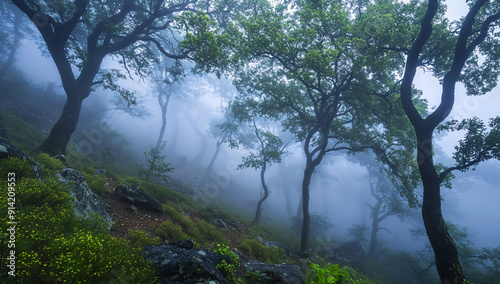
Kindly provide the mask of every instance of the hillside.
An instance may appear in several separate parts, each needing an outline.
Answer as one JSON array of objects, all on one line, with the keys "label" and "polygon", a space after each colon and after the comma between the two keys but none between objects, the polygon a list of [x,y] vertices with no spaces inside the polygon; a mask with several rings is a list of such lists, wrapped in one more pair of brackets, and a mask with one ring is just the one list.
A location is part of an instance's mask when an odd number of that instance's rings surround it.
[{"label": "hillside", "polygon": [[[5,129],[2,133],[4,143],[11,143],[29,156],[23,160],[4,156],[0,166],[2,174],[16,173],[15,198],[16,217],[19,222],[16,238],[16,277],[9,276],[6,267],[2,267],[2,281],[8,283],[47,283],[72,282],[112,283],[118,281],[122,283],[150,283],[160,281],[161,276],[151,263],[142,256],[145,246],[172,243],[187,239],[194,240],[194,248],[218,252],[233,258],[217,268],[224,275],[225,279],[235,283],[266,283],[270,281],[287,282],[283,275],[297,274],[298,279],[306,279],[308,283],[314,283],[315,272],[326,268],[317,267],[313,269],[309,266],[310,260],[325,267],[327,261],[312,253],[309,260],[301,257],[296,253],[297,239],[289,227],[268,220],[260,225],[254,225],[249,222],[251,214],[226,200],[211,200],[209,204],[196,200],[192,184],[207,182],[202,178],[186,183],[181,180],[171,179],[168,184],[179,191],[154,182],[116,174],[112,164],[103,165],[102,161],[83,156],[72,146],[67,155],[59,160],[34,152],[44,135],[39,129],[47,129],[51,120],[51,110],[41,107],[41,98],[31,100],[26,93],[40,91],[35,88],[26,87],[25,93],[5,92],[0,117]],[[113,225],[107,231],[102,218],[96,215],[83,219],[71,214],[71,198],[67,192],[67,187],[53,176],[65,168],[72,168],[84,174],[86,182],[94,192],[112,208]],[[121,184],[137,184],[147,194],[162,203],[163,212],[156,212],[147,207],[136,206],[115,194],[115,188]],[[349,278],[358,279],[358,283],[369,283],[368,279],[348,267],[343,270],[333,267],[333,274],[346,271]],[[2,212],[7,212],[7,200],[2,200]],[[3,231],[5,229],[7,213],[2,215]],[[10,252],[2,244],[2,257]],[[3,234],[2,243],[8,242]],[[133,162],[128,160],[132,169]]]}]

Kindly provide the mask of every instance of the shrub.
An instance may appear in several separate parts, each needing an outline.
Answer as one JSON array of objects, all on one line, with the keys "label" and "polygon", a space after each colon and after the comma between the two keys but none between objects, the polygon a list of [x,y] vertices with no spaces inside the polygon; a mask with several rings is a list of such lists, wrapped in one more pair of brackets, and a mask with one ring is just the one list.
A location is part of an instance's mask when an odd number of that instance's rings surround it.
[{"label": "shrub", "polygon": [[321,267],[320,265],[310,262],[309,267],[313,270],[307,280],[307,283],[313,284],[341,284],[345,283],[360,284],[372,284],[372,282],[351,268],[346,266],[340,268],[338,264],[327,265],[326,267]]},{"label": "shrub", "polygon": [[158,237],[153,237],[148,233],[142,230],[129,230],[128,233],[128,237],[132,246],[137,249],[139,250],[143,250],[145,246],[150,245],[158,245],[161,243],[161,239]]},{"label": "shrub", "polygon": [[86,181],[90,188],[95,192],[101,195],[107,192],[106,184],[108,180],[107,176],[102,174],[100,175],[93,173],[89,171],[85,171],[84,173]]},{"label": "shrub", "polygon": [[231,259],[231,263],[227,263],[224,259],[216,267],[223,275],[226,279],[232,283],[236,281],[236,277],[235,275],[236,271],[239,266],[239,256],[232,252],[230,248],[229,247],[225,245],[217,244],[217,248],[213,251],[216,253],[227,256]]},{"label": "shrub", "polygon": [[51,177],[65,168],[65,166],[61,160],[50,157],[47,153],[38,153],[34,158],[35,160],[41,164],[42,164],[42,168],[40,172],[40,176],[43,177]]},{"label": "shrub", "polygon": [[32,176],[33,171],[33,167],[30,162],[14,157],[8,157],[8,158],[0,160],[0,175],[3,179],[7,177],[9,173],[15,173],[15,180],[19,180],[24,177],[28,177]]},{"label": "shrub", "polygon": [[[133,247],[127,241],[106,234],[97,217],[86,220],[80,220],[74,216],[70,196],[67,190],[56,181],[51,179],[44,181],[31,178],[24,178],[16,182],[16,219],[17,223],[16,232],[16,263],[18,267],[23,269],[16,270],[17,278],[23,283],[85,283],[109,283],[115,281],[123,281],[125,277],[134,283],[150,283],[156,280],[155,272],[151,264],[143,259],[141,251]],[[7,195],[1,195],[0,200],[0,228],[4,233],[7,228]],[[2,260],[7,253],[7,246],[2,243],[0,247],[0,253]],[[0,269],[0,274],[5,275],[7,267],[3,265]]]},{"label": "shrub", "polygon": [[159,229],[156,232],[161,238],[166,240],[169,242],[173,242],[188,238],[188,236],[184,234],[183,235],[182,229],[181,227],[172,223],[171,221],[167,220],[161,224]]},{"label": "shrub", "polygon": [[245,252],[247,256],[255,258],[263,262],[272,263],[278,263],[282,262],[285,255],[284,249],[273,247],[267,247],[258,240],[253,238],[246,238],[241,241],[239,248]]}]

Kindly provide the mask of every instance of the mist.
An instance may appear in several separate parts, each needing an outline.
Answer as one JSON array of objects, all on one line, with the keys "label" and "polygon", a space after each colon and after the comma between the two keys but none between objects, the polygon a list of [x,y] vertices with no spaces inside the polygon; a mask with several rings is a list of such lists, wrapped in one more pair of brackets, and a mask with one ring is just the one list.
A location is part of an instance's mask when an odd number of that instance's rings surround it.
[{"label": "mist", "polygon": [[[227,204],[239,209],[250,221],[263,194],[259,169],[240,167],[256,148],[245,147],[244,142],[233,148],[227,139],[220,143],[220,150],[211,169],[209,165],[218,149],[218,136],[214,134],[214,126],[225,120],[226,112],[243,88],[237,89],[231,76],[214,74],[194,74],[190,71],[192,63],[186,63],[186,73],[182,80],[171,85],[173,92],[168,104],[164,137],[166,160],[175,170],[166,184],[179,191],[187,194],[208,207],[217,205],[223,207]],[[119,69],[125,76],[118,81],[120,87],[134,92],[136,105],[128,105],[113,91],[96,88],[83,103],[79,122],[70,142],[78,153],[90,159],[100,159],[109,146],[115,157],[115,171],[121,175],[136,176],[135,164],[146,163],[145,152],[155,148],[162,124],[162,111],[158,103],[158,94],[152,76],[130,75],[116,57],[106,57],[102,69]],[[312,239],[317,243],[340,244],[355,241],[350,229],[357,225],[372,227],[372,208],[378,200],[370,191],[373,180],[369,166],[358,159],[360,155],[371,155],[364,152],[333,151],[327,154],[313,172],[310,187],[310,214],[329,223],[324,234],[317,233]],[[500,205],[500,161],[489,160],[466,172],[454,172],[455,176],[451,181],[451,189],[441,188],[443,215],[446,221],[467,229],[474,247],[500,248]],[[267,130],[287,144],[280,162],[270,163],[265,174],[266,182],[270,192],[262,207],[261,223],[271,226],[293,228],[294,217],[301,216],[302,184],[307,157],[304,153],[304,143],[295,139],[289,128],[284,130],[279,121],[255,116],[253,124]],[[22,39],[15,61],[15,76],[21,76],[45,93],[32,95],[57,101],[60,110],[51,111],[49,121],[44,121],[43,133],[47,134],[59,116],[66,98],[56,66],[41,45],[42,39],[38,35]],[[404,212],[389,215],[380,225],[383,229],[378,232],[378,238],[384,250],[414,253],[425,248],[428,243],[426,235],[415,236],[412,230],[423,229],[422,211],[423,189],[421,183],[413,190],[419,204],[411,209],[401,192],[397,194],[405,208]],[[483,96],[467,96],[464,85],[456,84],[456,104],[449,118],[459,120],[479,117],[485,121],[500,114],[500,86]],[[466,131],[436,133],[434,153],[435,161],[447,166],[454,166],[453,154]],[[428,101],[428,111],[433,110],[440,104],[441,84],[431,74],[419,71],[415,80],[415,88],[423,91],[423,98]],[[300,231],[292,231],[297,247],[300,240]],[[458,18],[458,12],[449,11],[447,15],[452,18]],[[252,124],[247,122],[248,133],[252,134]],[[12,111],[9,107],[2,104],[2,109]],[[363,244],[363,249],[368,250],[367,244]],[[365,235],[369,241],[369,229]],[[398,190],[393,186],[390,192]]]}]

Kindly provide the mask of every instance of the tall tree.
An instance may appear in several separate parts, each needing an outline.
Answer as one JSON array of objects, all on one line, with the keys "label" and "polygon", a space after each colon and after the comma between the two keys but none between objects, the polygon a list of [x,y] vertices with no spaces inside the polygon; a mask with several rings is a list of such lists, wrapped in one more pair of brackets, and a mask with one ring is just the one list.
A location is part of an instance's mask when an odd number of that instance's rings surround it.
[{"label": "tall tree", "polygon": [[281,162],[282,157],[288,144],[284,144],[281,139],[270,131],[265,129],[261,126],[257,125],[253,117],[253,127],[257,144],[247,140],[239,141],[248,149],[253,149],[257,151],[251,152],[249,156],[243,157],[243,163],[238,166],[238,168],[249,168],[260,169],[260,176],[262,191],[263,191],[258,202],[254,218],[253,223],[257,223],[260,221],[263,202],[269,197],[269,189],[265,179],[265,174],[268,167],[273,163],[277,163]]},{"label": "tall tree", "polygon": [[166,29],[187,28],[192,23],[186,36],[208,32],[212,24],[208,17],[203,13],[190,13],[179,22],[176,17],[187,11],[196,12],[198,0],[168,1],[170,0],[138,1],[90,1],[86,0],[68,1],[37,1],[13,0],[12,2],[36,25],[59,72],[67,100],[60,117],[52,129],[48,137],[38,149],[53,155],[65,152],[69,140],[77,125],[82,103],[97,85],[119,92],[129,103],[134,104],[133,93],[121,88],[115,80],[126,77],[117,70],[104,70],[100,67],[105,57],[114,57],[131,76],[133,72],[140,77],[145,75],[152,60],[152,48],[157,48],[166,56],[173,59],[193,58],[198,59],[208,52],[204,49],[211,50],[210,58],[217,56],[217,47],[213,45],[216,39],[212,37],[201,36],[197,38],[198,49],[193,50],[189,44],[182,48],[173,48],[160,42],[161,32]]},{"label": "tall tree", "polygon": [[24,19],[22,13],[14,6],[10,3],[6,1],[2,1],[0,4],[0,16],[2,19],[0,34],[0,41],[3,43],[0,47],[0,56],[6,59],[2,58],[2,65],[0,65],[0,81],[4,79],[6,75],[13,65],[15,61],[15,57],[21,44],[21,40],[28,34],[34,32],[28,25]]},{"label": "tall tree", "polygon": [[179,60],[173,60],[163,57],[154,70],[152,78],[155,90],[154,89],[156,97],[161,110],[161,118],[162,123],[156,145],[156,149],[159,149],[162,144],[166,129],[167,123],[168,106],[172,97],[181,93],[181,83],[184,77],[184,68]]},{"label": "tall tree", "polygon": [[281,121],[284,128],[294,134],[298,142],[302,143],[306,161],[302,183],[302,215],[301,252],[306,253],[310,237],[309,187],[314,171],[327,153],[340,150],[359,151],[376,147],[377,153],[390,152],[399,148],[397,137],[387,137],[395,134],[385,130],[398,124],[396,118],[404,115],[396,97],[396,70],[402,66],[403,60],[399,54],[372,48],[365,40],[365,35],[358,24],[359,14],[350,8],[355,1],[321,1],[296,1],[292,11],[280,5],[274,6],[264,1],[256,1],[250,10],[240,18],[240,33],[236,33],[240,41],[239,58],[249,63],[239,70],[236,81],[241,103],[256,104],[260,115]]},{"label": "tall tree", "polygon": [[[422,214],[427,234],[435,255],[438,273],[443,283],[465,283],[465,279],[460,263],[456,246],[445,224],[441,209],[441,185],[451,171],[456,170],[464,171],[484,160],[500,157],[498,148],[500,143],[498,118],[491,123],[492,130],[488,133],[484,127],[477,127],[478,123],[466,123],[461,125],[470,131],[458,148],[455,158],[457,162],[455,166],[442,169],[433,162],[433,132],[448,116],[452,110],[455,98],[455,87],[457,82],[463,82],[469,94],[480,95],[491,90],[496,84],[499,69],[498,60],[499,60],[497,31],[500,18],[500,3],[486,0],[468,1],[469,10],[466,16],[447,30],[447,23],[440,18],[441,3],[437,0],[429,0],[421,24],[418,36],[413,42],[408,52],[401,89],[401,99],[405,112],[415,129],[417,144],[417,157],[420,175],[423,183],[423,195]],[[417,69],[422,66],[430,68],[441,81],[442,90],[440,103],[437,108],[426,116],[421,115],[412,100],[413,82]]]}]

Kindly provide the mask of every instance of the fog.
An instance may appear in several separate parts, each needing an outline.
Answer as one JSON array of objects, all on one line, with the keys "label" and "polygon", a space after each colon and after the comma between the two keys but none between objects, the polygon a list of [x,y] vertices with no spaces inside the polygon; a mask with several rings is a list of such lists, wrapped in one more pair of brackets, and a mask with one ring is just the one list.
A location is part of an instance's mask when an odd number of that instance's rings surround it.
[{"label": "fog", "polygon": [[[311,184],[311,214],[324,215],[333,226],[329,232],[336,241],[347,241],[346,231],[354,224],[364,224],[370,227],[370,210],[366,204],[374,203],[375,199],[370,194],[367,170],[344,154],[328,155],[314,174]],[[221,95],[213,85],[215,75],[211,75],[210,82],[203,76],[192,76],[184,94],[174,97],[169,105],[165,138],[169,162],[175,165],[182,159],[201,168],[206,168],[215,150],[215,140],[208,135],[210,121],[221,118]],[[500,207],[498,203],[500,196],[499,183],[500,161],[488,161],[479,165],[475,171],[457,173],[451,190],[443,189],[443,212],[446,220],[468,228],[471,236],[477,246],[498,247],[500,243],[497,237],[500,233]],[[120,111],[108,111],[102,122],[124,136],[134,157],[140,161],[144,152],[155,146],[161,124],[161,112],[149,82],[126,80],[123,85],[136,91],[143,107],[150,113],[141,119]],[[264,219],[288,220],[285,191],[288,191],[292,212],[296,213],[299,201],[303,169],[305,164],[301,146],[297,144],[290,146],[282,163],[271,166],[267,174],[268,185],[272,192],[267,200],[263,215]],[[241,199],[258,200],[260,192],[259,172],[253,169],[237,170],[237,166],[248,152],[243,149],[231,149],[224,143],[214,166],[214,172],[238,185],[238,189],[230,192],[241,194]],[[35,42],[24,40],[17,56],[17,65],[28,78],[41,84],[55,84],[58,91],[63,96],[58,73],[51,59],[43,56]],[[466,97],[463,86],[458,86],[456,104],[450,117],[460,119],[477,116],[484,120],[499,114],[498,107],[500,101],[498,88],[482,97]],[[394,249],[409,250],[421,248],[425,238],[413,239],[407,230],[416,224],[414,220],[403,222],[396,216],[390,216],[382,225],[391,232],[381,231],[379,237]],[[416,87],[422,89],[431,109],[439,103],[440,85],[430,74],[420,72],[416,80]],[[442,135],[437,141],[441,154],[435,158],[439,161],[451,166],[454,147],[464,134],[459,132]],[[104,111],[113,99],[111,92],[103,96],[103,91],[97,91],[83,105],[89,105],[99,101],[100,108],[93,111]],[[194,127],[198,128],[206,137],[200,137]],[[193,160],[205,148],[200,160]],[[175,141],[175,150],[169,148]],[[237,92],[233,89],[225,92]]]},{"label": "fog", "polygon": [[[179,92],[169,102],[165,135],[163,140],[167,141],[167,161],[176,169],[173,178],[193,185],[201,190],[211,189],[204,194],[210,198],[229,200],[252,215],[261,193],[259,171],[252,169],[237,169],[243,158],[251,153],[242,147],[231,149],[227,143],[222,144],[221,149],[211,173],[205,172],[216,149],[216,140],[209,135],[212,123],[223,118],[222,109],[236,93],[229,78],[222,77],[221,81],[214,75],[188,75]],[[328,155],[316,169],[310,185],[310,214],[324,216],[332,226],[329,230],[327,239],[337,242],[349,242],[348,230],[355,224],[371,226],[370,208],[366,205],[374,205],[377,201],[370,193],[370,177],[367,168],[346,153],[341,152]],[[444,219],[467,229],[476,247],[500,247],[500,187],[500,161],[488,161],[479,165],[476,170],[463,173],[458,171],[452,181],[453,189],[442,189]],[[116,108],[112,103],[117,96],[108,91],[96,90],[84,103],[83,117],[94,116],[100,118],[100,123],[90,124],[81,119],[77,132],[84,135],[92,143],[99,142],[99,131],[116,131],[127,141],[126,149],[132,160],[138,163],[144,162],[144,153],[155,146],[161,126],[161,111],[150,79],[122,80],[121,85],[136,92],[140,106],[145,112],[141,118]],[[301,144],[292,142],[288,147],[282,162],[271,165],[265,175],[271,193],[264,206],[263,213],[263,222],[280,222],[290,226],[290,218],[297,213],[301,195],[301,185],[305,162]],[[52,60],[42,55],[36,42],[25,38],[22,43],[16,58],[16,65],[27,78],[42,86],[55,85],[54,92],[64,98],[59,76]],[[397,250],[413,251],[424,248],[426,237],[414,238],[408,229],[422,227],[421,217],[417,207],[411,217],[390,216],[380,225],[386,229],[379,232],[379,237],[387,248]],[[484,120],[500,115],[500,87],[482,97],[466,97],[464,87],[458,84],[455,107],[449,117],[458,120],[476,116]],[[440,134],[436,141],[436,161],[452,166],[454,148],[463,136],[463,132]],[[420,72],[415,82],[417,89],[422,89],[430,109],[435,108],[439,102],[441,89],[438,81],[429,74]],[[117,63],[109,58],[104,67],[118,67]],[[206,174],[205,184],[195,180]],[[416,189],[421,202],[421,187]],[[81,154],[89,154],[92,150],[87,149]],[[77,147],[82,141],[74,140]],[[105,130],[98,125],[105,125]]]}]

